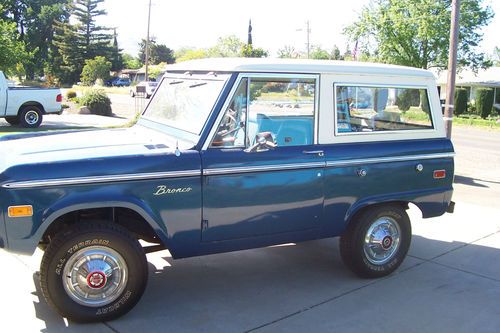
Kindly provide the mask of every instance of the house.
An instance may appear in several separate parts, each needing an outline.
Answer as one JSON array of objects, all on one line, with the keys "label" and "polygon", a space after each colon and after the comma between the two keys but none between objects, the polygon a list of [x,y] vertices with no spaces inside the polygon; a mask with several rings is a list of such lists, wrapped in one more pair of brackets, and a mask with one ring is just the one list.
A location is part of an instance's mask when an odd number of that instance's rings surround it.
[{"label": "house", "polygon": [[[494,92],[494,108],[500,111],[500,67],[492,67],[487,69],[482,69],[475,73],[470,70],[463,70],[457,73],[455,86],[458,88],[465,88],[468,92],[469,97],[468,101],[475,101],[476,92],[478,88],[491,88]],[[444,70],[437,74],[437,83],[440,90],[440,99],[445,100],[446,96],[446,87],[448,71]]]},{"label": "house", "polygon": [[[138,82],[145,81],[145,67],[138,69],[123,69],[120,74],[120,76],[128,76],[131,82]],[[162,68],[157,78],[157,80],[161,79],[166,70]],[[155,67],[154,66],[150,66],[150,70]]]}]

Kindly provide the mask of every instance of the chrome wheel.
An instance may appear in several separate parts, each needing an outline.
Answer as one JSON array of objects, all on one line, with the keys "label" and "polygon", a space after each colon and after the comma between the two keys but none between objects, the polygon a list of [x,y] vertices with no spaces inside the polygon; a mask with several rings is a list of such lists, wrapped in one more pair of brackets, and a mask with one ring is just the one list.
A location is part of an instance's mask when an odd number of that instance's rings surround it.
[{"label": "chrome wheel", "polygon": [[39,113],[33,110],[30,110],[26,112],[24,118],[25,118],[25,122],[29,125],[33,125],[37,124],[39,120]]},{"label": "chrome wheel", "polygon": [[120,254],[111,248],[99,246],[90,246],[75,253],[70,257],[64,268],[62,279],[63,285],[66,292],[75,302],[84,306],[97,307],[109,304],[118,298],[123,291],[127,283],[128,277],[128,268],[124,259]]},{"label": "chrome wheel", "polygon": [[368,229],[365,235],[364,242],[364,252],[368,261],[375,265],[382,265],[390,261],[397,252],[401,241],[401,230],[396,220],[391,217],[383,216],[374,221]]}]

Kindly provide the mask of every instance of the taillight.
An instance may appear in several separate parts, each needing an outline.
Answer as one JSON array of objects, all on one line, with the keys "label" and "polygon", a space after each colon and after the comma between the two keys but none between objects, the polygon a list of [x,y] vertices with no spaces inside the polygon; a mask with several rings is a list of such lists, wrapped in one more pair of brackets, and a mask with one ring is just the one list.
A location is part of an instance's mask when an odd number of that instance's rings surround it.
[{"label": "taillight", "polygon": [[433,178],[436,179],[441,179],[446,177],[446,171],[444,170],[434,170],[433,174]]},{"label": "taillight", "polygon": [[56,102],[62,102],[62,94],[58,94],[56,98]]}]

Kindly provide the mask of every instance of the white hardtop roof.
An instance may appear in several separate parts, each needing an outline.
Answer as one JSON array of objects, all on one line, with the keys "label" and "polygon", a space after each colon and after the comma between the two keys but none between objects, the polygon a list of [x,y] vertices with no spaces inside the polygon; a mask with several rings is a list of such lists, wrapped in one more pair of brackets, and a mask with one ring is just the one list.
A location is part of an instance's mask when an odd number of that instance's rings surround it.
[{"label": "white hardtop roof", "polygon": [[309,73],[313,74],[328,73],[351,74],[390,75],[397,75],[435,78],[431,71],[410,67],[391,65],[376,63],[344,61],[318,60],[294,59],[260,58],[208,58],[183,62],[167,66],[167,72],[174,71],[190,71],[195,72],[199,71],[228,72],[265,72],[272,73],[276,72],[285,73]]}]

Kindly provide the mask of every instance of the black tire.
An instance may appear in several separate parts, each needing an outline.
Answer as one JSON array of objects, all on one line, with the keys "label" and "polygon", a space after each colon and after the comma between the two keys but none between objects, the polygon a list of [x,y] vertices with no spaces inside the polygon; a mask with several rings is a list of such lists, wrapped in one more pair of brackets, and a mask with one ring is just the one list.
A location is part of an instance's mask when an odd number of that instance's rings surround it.
[{"label": "black tire", "polygon": [[42,122],[43,118],[43,114],[41,110],[36,106],[25,106],[20,110],[19,115],[20,125],[25,128],[35,128],[39,127]]},{"label": "black tire", "polygon": [[[389,275],[401,265],[408,251],[411,241],[411,224],[408,216],[405,210],[401,207],[397,205],[387,205],[369,208],[356,215],[340,239],[340,253],[344,264],[360,277],[367,278],[377,278]],[[372,237],[365,237],[372,234]]]},{"label": "black tire", "polygon": [[19,116],[7,116],[9,117],[5,117],[5,119],[10,125],[14,126],[19,125],[20,121]]},{"label": "black tire", "polygon": [[96,221],[70,227],[59,233],[49,244],[44,254],[40,269],[40,284],[43,295],[48,304],[64,317],[76,322],[96,322],[112,320],[128,312],[140,299],[145,289],[148,275],[147,261],[143,250],[138,241],[125,229],[121,226],[103,221]]}]

